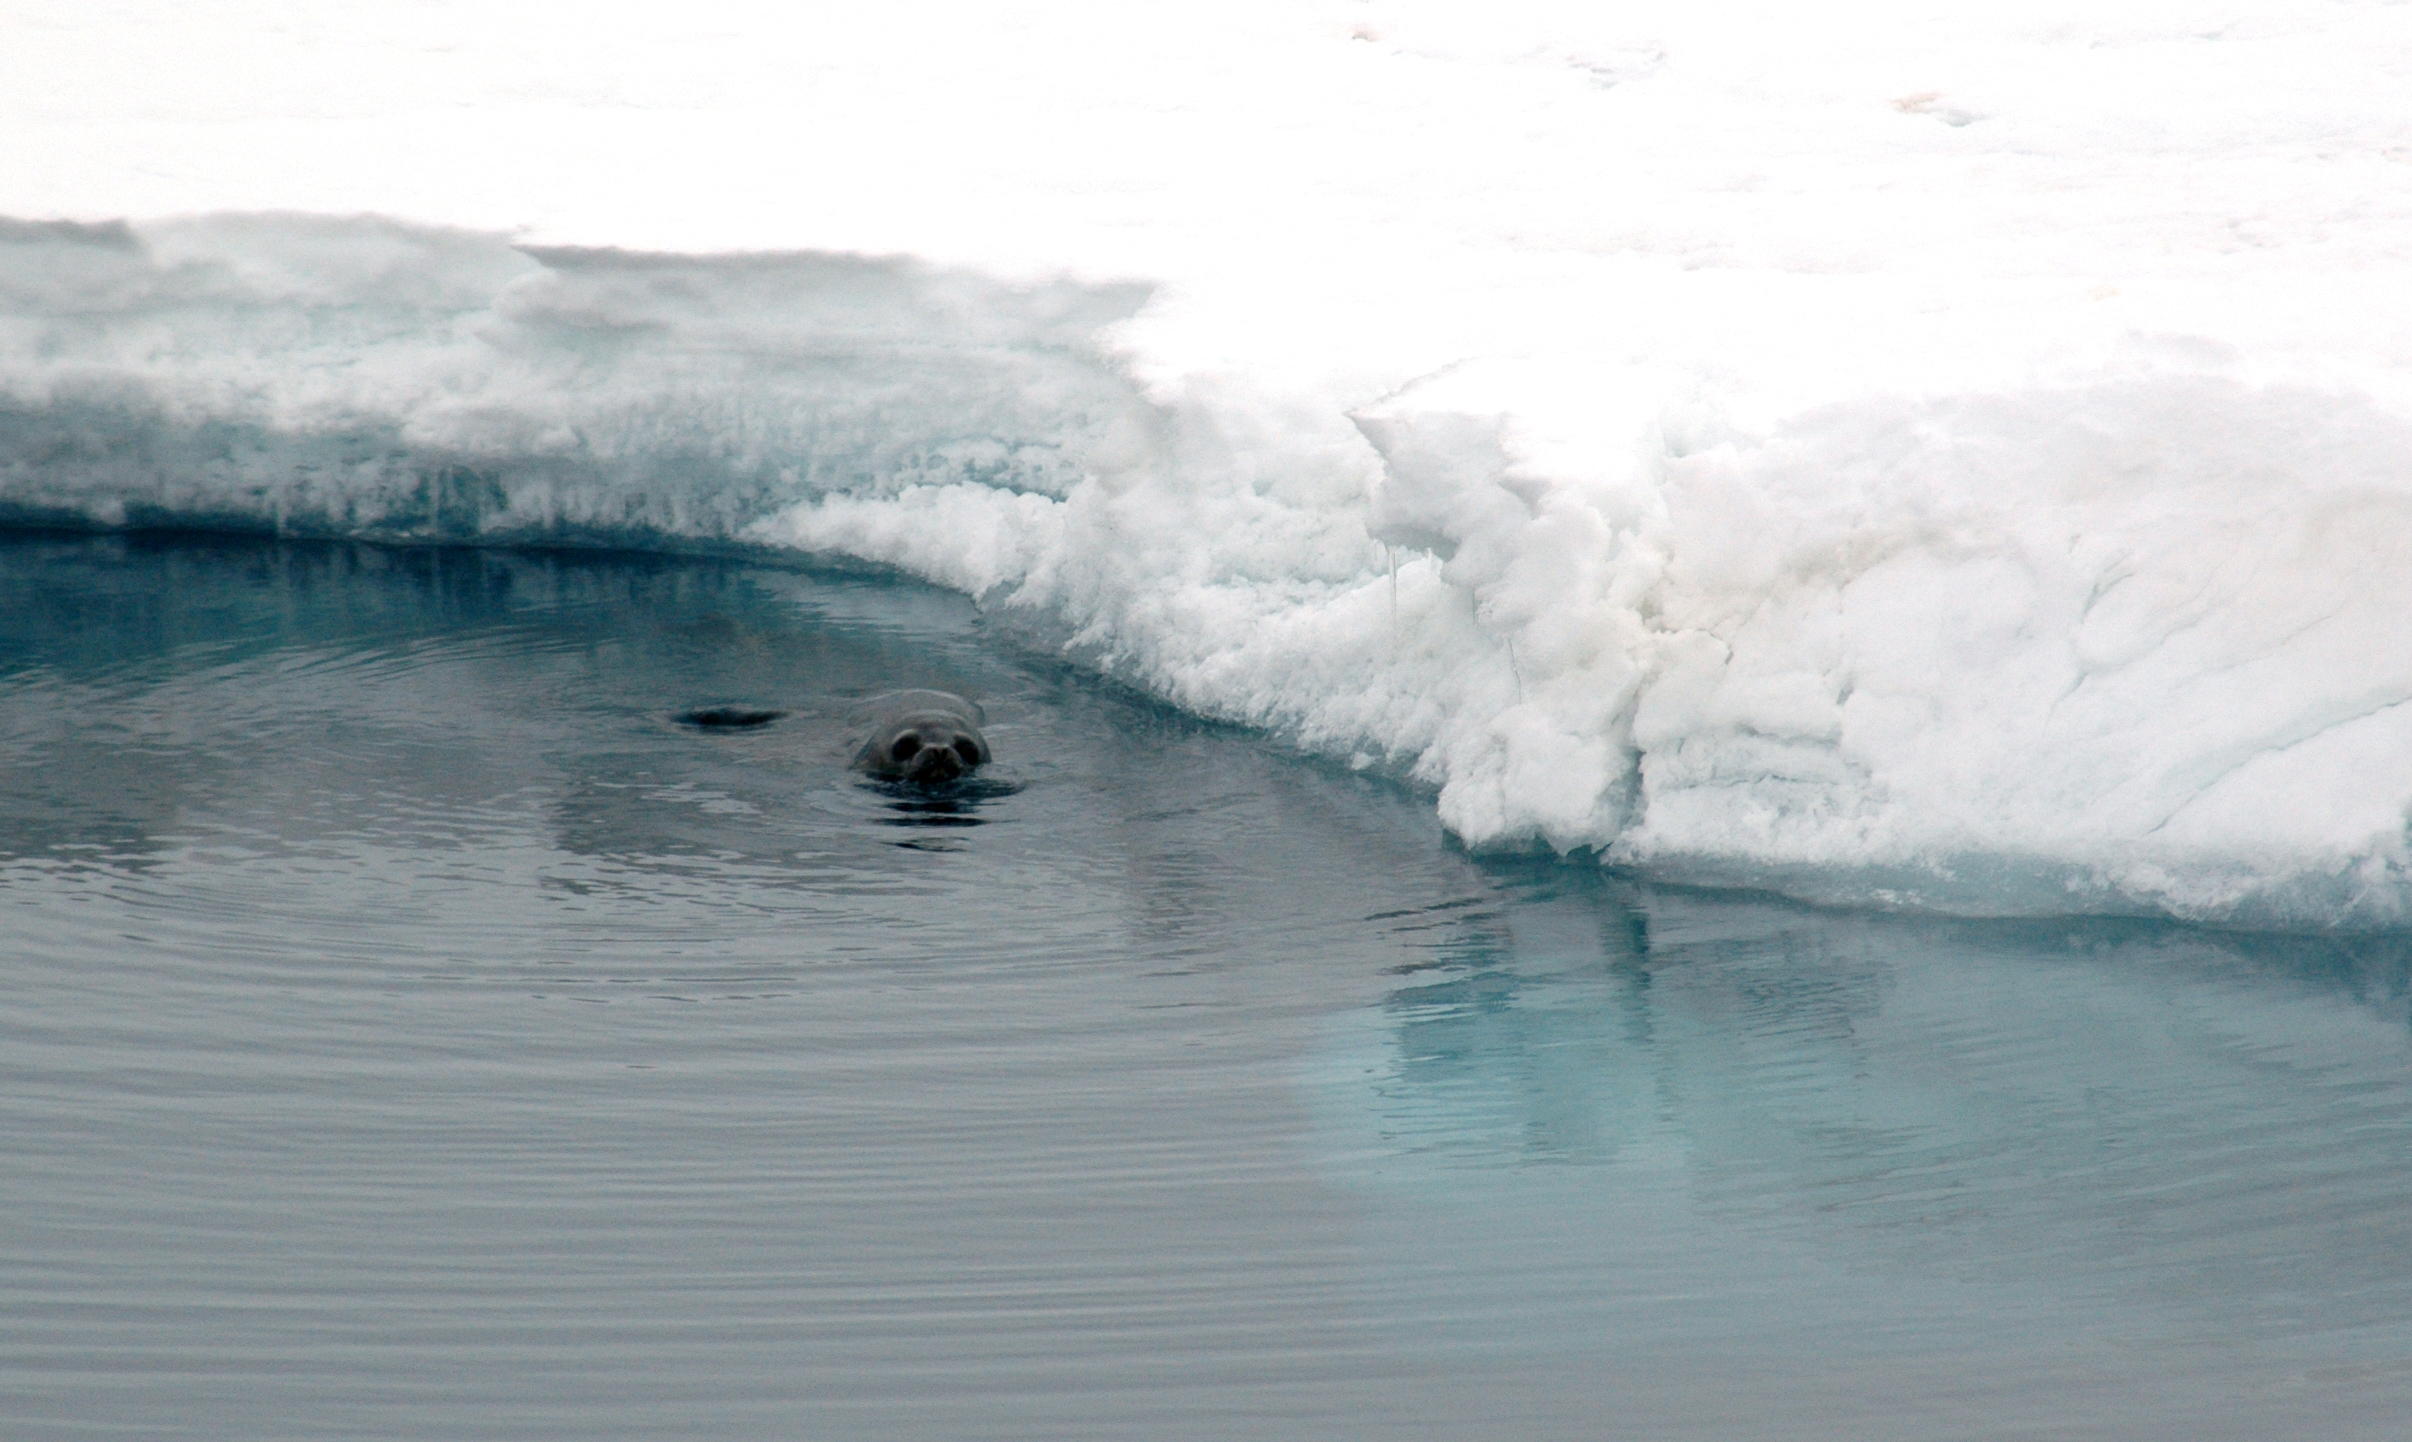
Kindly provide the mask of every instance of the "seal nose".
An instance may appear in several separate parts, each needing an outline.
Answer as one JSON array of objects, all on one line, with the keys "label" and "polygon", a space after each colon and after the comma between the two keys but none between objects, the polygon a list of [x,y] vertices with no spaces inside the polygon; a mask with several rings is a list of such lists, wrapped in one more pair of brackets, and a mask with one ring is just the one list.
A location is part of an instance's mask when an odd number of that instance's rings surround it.
[{"label": "seal nose", "polygon": [[948,746],[917,747],[911,758],[910,775],[914,781],[929,783],[944,782],[960,776],[964,768],[956,751]]}]

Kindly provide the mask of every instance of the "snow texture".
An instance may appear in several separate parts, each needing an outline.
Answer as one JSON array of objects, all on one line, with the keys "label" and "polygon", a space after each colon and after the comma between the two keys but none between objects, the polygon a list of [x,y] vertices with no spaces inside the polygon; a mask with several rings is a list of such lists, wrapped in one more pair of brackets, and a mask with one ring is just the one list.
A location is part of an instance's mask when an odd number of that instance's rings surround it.
[{"label": "snow texture", "polygon": [[1085,660],[1174,701],[1424,785],[1467,843],[1587,849],[1661,875],[1839,901],[1987,912],[2148,911],[2242,925],[2364,927],[2412,921],[2412,10],[2376,4],[1898,5],[1490,8],[1375,2],[1182,13],[1069,5],[1032,18],[963,5],[840,17],[802,8],[627,9],[566,34],[547,7],[19,6],[0,183],[0,225],[0,515],[19,521],[210,525],[393,539],[778,546],[894,564],[1031,619]]}]

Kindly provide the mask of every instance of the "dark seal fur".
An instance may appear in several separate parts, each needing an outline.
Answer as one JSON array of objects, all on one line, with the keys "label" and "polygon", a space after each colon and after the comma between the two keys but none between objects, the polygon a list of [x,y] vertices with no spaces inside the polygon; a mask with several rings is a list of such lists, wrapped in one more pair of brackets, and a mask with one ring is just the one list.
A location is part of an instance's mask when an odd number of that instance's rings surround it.
[{"label": "dark seal fur", "polygon": [[962,777],[992,759],[991,749],[979,728],[986,718],[978,704],[950,693],[910,689],[875,697],[863,704],[858,714],[869,724],[868,736],[852,762],[853,768],[879,777],[928,785],[944,784]]}]

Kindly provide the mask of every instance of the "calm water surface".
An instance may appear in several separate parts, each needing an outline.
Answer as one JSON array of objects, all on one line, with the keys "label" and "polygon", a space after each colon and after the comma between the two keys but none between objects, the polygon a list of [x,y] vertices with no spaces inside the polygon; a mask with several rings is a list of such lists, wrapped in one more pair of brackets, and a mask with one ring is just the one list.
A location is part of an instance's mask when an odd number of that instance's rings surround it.
[{"label": "calm water surface", "polygon": [[[1972,924],[1836,914],[1648,887],[1549,859],[1474,859],[1444,842],[1424,800],[1164,711],[1010,643],[961,599],[907,585],[719,562],[24,535],[0,538],[0,1431],[13,1438],[1175,1438],[2392,1437],[2412,1414],[2412,1071],[2404,939],[2243,938],[2137,923]],[[914,684],[983,699],[1000,762],[977,787],[926,797],[846,773],[848,702]],[[672,714],[719,701],[787,708],[759,732],[697,732]]]}]

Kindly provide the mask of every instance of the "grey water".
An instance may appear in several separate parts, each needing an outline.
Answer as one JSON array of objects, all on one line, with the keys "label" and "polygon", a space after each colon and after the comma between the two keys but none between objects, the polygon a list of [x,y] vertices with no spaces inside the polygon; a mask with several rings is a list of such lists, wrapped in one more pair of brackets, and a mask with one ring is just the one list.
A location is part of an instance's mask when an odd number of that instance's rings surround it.
[{"label": "grey water", "polygon": [[[2243,937],[2133,921],[1982,923],[1840,912],[1664,888],[1574,858],[1469,856],[1439,833],[1428,800],[1117,690],[951,596],[900,582],[738,561],[23,533],[0,537],[0,1434],[12,1438],[2210,1438],[2399,1436],[2412,1409],[2412,948],[2403,937]],[[998,759],[977,784],[926,794],[848,772],[848,707],[899,686],[949,688],[984,702]],[[675,715],[719,704],[785,711],[760,729],[701,731]]]}]

